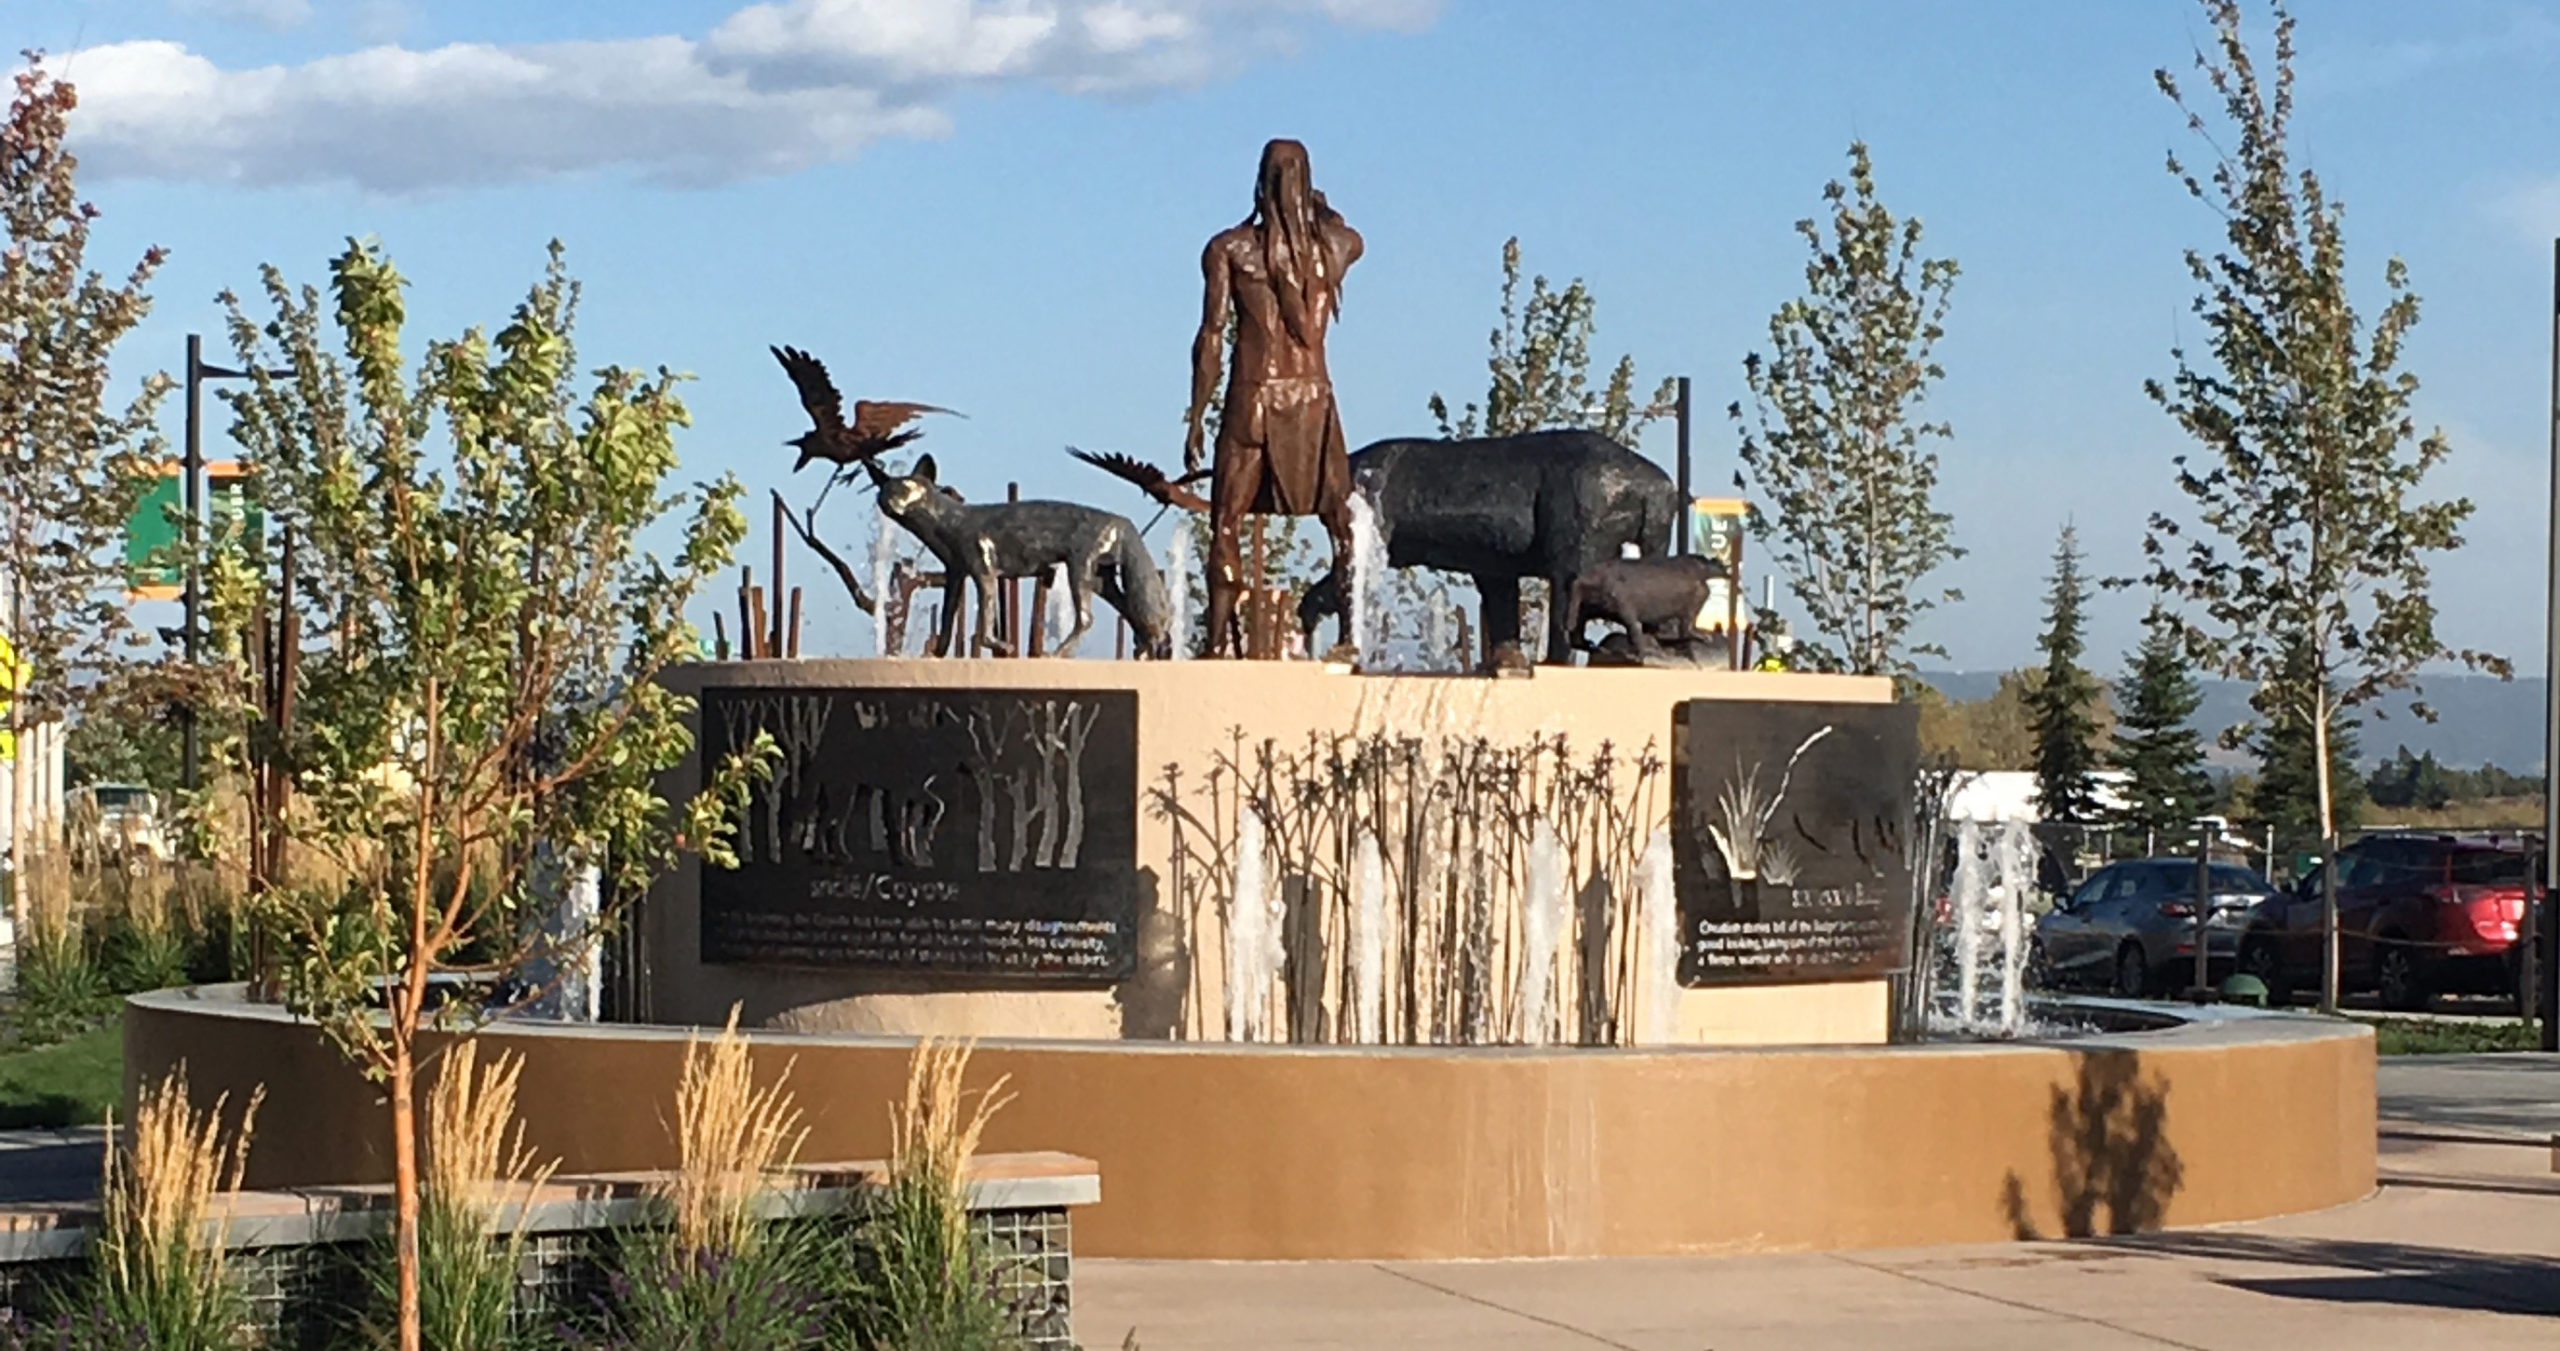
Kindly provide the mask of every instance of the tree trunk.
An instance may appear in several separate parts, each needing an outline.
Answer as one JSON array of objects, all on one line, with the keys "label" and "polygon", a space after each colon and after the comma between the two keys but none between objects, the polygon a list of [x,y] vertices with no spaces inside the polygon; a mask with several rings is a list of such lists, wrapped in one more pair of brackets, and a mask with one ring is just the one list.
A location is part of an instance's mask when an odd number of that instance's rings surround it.
[{"label": "tree trunk", "polygon": [[[420,1181],[414,1093],[415,1058],[412,1031],[400,1028],[397,1012],[391,1042],[390,1093],[395,1165],[395,1234],[398,1340],[399,1351],[422,1351],[422,1328],[419,1283],[420,1261]],[[405,1004],[408,997],[404,990],[400,1001]]]},{"label": "tree trunk", "polygon": [[10,827],[8,841],[10,873],[10,912],[15,943],[21,953],[33,937],[31,927],[32,913],[29,894],[33,881],[31,850],[34,794],[28,754],[28,731],[23,690],[9,696],[8,728],[13,752],[8,767],[10,778]]},{"label": "tree trunk", "polygon": [[2313,723],[2315,788],[2322,848],[2322,942],[2321,1011],[2333,1014],[2338,1010],[2341,964],[2336,858],[2337,846],[2330,772],[2331,748],[2329,734],[2330,707],[2324,678],[2313,692]]},{"label": "tree trunk", "polygon": [[1869,468],[1866,498],[1865,584],[1863,602],[1864,635],[1861,673],[1871,675],[1880,673],[1884,665],[1879,638],[1878,597],[1881,579],[1877,554],[1880,532],[1879,511],[1872,459]]},{"label": "tree trunk", "polygon": [[409,933],[400,989],[391,1003],[391,1085],[395,1170],[398,1351],[423,1351],[419,1287],[419,1176],[414,1098],[415,1038],[422,1021],[433,954],[429,952],[429,911],[434,892],[432,857],[441,745],[440,681],[428,679],[423,704],[422,770],[418,777],[413,857],[408,882]]}]

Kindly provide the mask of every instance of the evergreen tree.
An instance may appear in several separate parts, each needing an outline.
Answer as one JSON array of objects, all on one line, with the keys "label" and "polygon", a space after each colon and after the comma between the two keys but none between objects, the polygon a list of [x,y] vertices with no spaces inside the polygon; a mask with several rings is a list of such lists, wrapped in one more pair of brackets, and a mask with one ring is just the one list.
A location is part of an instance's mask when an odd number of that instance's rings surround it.
[{"label": "evergreen tree", "polygon": [[2492,765],[2477,774],[2447,771],[2431,752],[2415,755],[2403,744],[2367,777],[2366,786],[2370,799],[2377,807],[2442,809],[2458,798],[2489,796],[2480,785],[2506,777]]},{"label": "evergreen tree", "polygon": [[2099,765],[2095,711],[2098,686],[2080,663],[2085,647],[2083,612],[2088,596],[2075,529],[2067,523],[2060,531],[2048,595],[2048,621],[2040,646],[2046,657],[2043,679],[2028,697],[2034,731],[2038,805],[2044,820],[2084,824],[2099,816],[2093,773]]},{"label": "evergreen tree", "polygon": [[2146,633],[2116,688],[2124,710],[2112,746],[2111,764],[2128,774],[2116,823],[2128,831],[2169,833],[2182,829],[2208,810],[2216,793],[2204,768],[2204,749],[2191,721],[2203,701],[2200,688],[2188,664],[2180,630],[2161,613],[2155,610],[2146,623]]},{"label": "evergreen tree", "polygon": [[2287,679],[2263,687],[2251,700],[2259,718],[2247,742],[2259,757],[2260,769],[2250,800],[2249,818],[2260,828],[2273,825],[2281,848],[2316,848],[2333,832],[2342,836],[2356,830],[2366,798],[2364,778],[2354,771],[2359,720],[2334,714],[2326,736],[2325,758],[2328,769],[2329,828],[2323,829],[2320,767],[2325,755],[2309,712],[2319,700],[2306,691],[2310,661],[2297,658]]}]

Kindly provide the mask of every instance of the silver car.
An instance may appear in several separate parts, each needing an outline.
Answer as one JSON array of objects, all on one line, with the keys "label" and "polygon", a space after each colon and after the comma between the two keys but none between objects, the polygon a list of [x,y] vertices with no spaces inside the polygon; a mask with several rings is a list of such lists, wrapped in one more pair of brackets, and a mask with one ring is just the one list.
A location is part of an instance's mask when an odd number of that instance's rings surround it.
[{"label": "silver car", "polygon": [[[2125,997],[2145,997],[2165,988],[2183,988],[2192,981],[2196,919],[2197,868],[2193,858],[2152,858],[2111,863],[2089,877],[2064,903],[2037,919],[2033,957],[2046,985],[2059,988],[2102,988]],[[2239,938],[2260,906],[2280,895],[2260,874],[2232,863],[2210,865],[2211,906],[2205,930],[2209,973],[2229,973]]]}]

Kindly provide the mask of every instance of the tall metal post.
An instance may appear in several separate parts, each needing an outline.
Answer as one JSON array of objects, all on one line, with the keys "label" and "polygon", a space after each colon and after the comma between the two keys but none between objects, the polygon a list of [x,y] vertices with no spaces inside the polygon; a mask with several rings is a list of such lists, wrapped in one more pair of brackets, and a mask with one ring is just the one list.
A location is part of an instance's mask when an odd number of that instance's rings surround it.
[{"label": "tall metal post", "polygon": [[[1679,504],[1676,526],[1676,552],[1684,557],[1692,551],[1692,470],[1691,447],[1692,416],[1691,379],[1686,375],[1676,378],[1676,476]],[[1737,577],[1729,580],[1731,585],[1739,585]]]},{"label": "tall metal post", "polygon": [[2210,997],[2209,928],[2213,907],[2210,867],[2213,842],[2225,822],[2219,817],[2203,817],[2196,822],[2198,837],[2195,872],[2195,908],[2193,932],[2194,960],[2194,990],[2199,1001]]},{"label": "tall metal post", "polygon": [[[182,653],[191,671],[199,661],[201,600],[197,537],[202,517],[202,485],[204,466],[201,437],[201,387],[204,373],[200,335],[190,333],[186,338],[183,486],[186,519],[183,535],[184,561]],[[182,706],[182,786],[191,792],[199,787],[200,748],[197,712],[191,700]]]},{"label": "tall metal post", "polygon": [[2560,776],[2560,239],[2554,239],[2553,370],[2550,411],[2551,501],[2546,627],[2546,727],[2543,892],[2539,905],[2528,905],[2528,949],[2537,949],[2542,980],[2523,982],[2541,1008],[2541,1047],[2547,1051],[2560,1050],[2560,959],[2554,943],[2560,943],[2560,926],[2551,915],[2554,893],[2560,889],[2560,792],[2553,791]]}]

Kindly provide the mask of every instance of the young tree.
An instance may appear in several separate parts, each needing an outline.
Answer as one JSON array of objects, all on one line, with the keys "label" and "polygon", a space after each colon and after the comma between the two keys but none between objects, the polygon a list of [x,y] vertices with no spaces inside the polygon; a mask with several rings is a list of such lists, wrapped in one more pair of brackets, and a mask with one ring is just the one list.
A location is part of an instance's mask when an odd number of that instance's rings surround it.
[{"label": "young tree", "polygon": [[1924,576],[1965,552],[1952,544],[1952,518],[1934,506],[1938,461],[1928,444],[1952,435],[1947,424],[1916,420],[1930,387],[1944,375],[1933,356],[1959,269],[1954,260],[1921,258],[1922,222],[1897,218],[1878,200],[1867,146],[1851,145],[1849,182],[1828,182],[1829,234],[1812,218],[1795,226],[1810,247],[1806,294],[1781,306],[1770,321],[1770,353],[1747,355],[1743,366],[1753,400],[1750,417],[1737,401],[1728,413],[1744,430],[1740,453],[1754,497],[1751,525],[1808,615],[1807,660],[1866,675],[1909,671],[1911,657],[1937,649],[1905,644],[1911,624],[1939,601],[1961,599],[1952,589],[1931,596],[1918,591]]},{"label": "young tree", "polygon": [[[400,1346],[417,1350],[418,1142],[413,1094],[423,1029],[488,1013],[493,990],[536,958],[571,964],[591,934],[557,933],[550,879],[596,869],[606,914],[636,897],[687,848],[725,862],[728,823],[770,745],[710,768],[707,790],[680,810],[659,797],[660,778],[690,751],[689,704],[658,682],[661,671],[700,652],[684,608],[729,557],[746,530],[734,480],[670,493],[675,431],[688,421],[671,374],[606,367],[583,384],[571,338],[577,293],[554,246],[548,271],[493,340],[477,328],[404,361],[405,281],[375,246],[354,243],[334,262],[328,299],[266,270],[267,321],[224,296],[241,366],[264,374],[230,399],[257,493],[284,545],[215,557],[215,612],[238,665],[219,710],[225,751],[243,774],[288,773],[297,803],[276,825],[298,856],[322,859],[329,882],[275,878],[263,920],[279,945],[286,1000],[387,1090],[395,1167]],[[467,993],[431,999],[438,972],[460,972]],[[296,712],[275,718],[272,683],[284,681]],[[259,636],[277,630],[283,656],[271,664]],[[672,558],[646,552],[644,537],[673,542]]]},{"label": "young tree", "polygon": [[2039,645],[2047,658],[2042,680],[2029,697],[2035,735],[2035,766],[2039,808],[2046,820],[2067,823],[2089,823],[2100,815],[2093,775],[2099,764],[2097,705],[2101,694],[2096,682],[2080,664],[2085,648],[2083,612],[2088,596],[2075,529],[2067,523],[2060,531],[2048,596],[2048,623]]},{"label": "young tree", "polygon": [[2028,771],[2035,767],[2036,747],[2033,706],[2042,672],[2032,668],[2000,673],[1994,692],[1977,700],[1955,701],[1915,677],[1902,681],[1904,701],[1919,705],[1919,737],[1923,751],[1939,758],[1947,767],[1971,772]]},{"label": "young tree", "polygon": [[1580,277],[1556,291],[1544,275],[1533,276],[1525,302],[1519,294],[1523,259],[1517,236],[1503,245],[1500,317],[1489,339],[1490,384],[1484,404],[1468,403],[1453,421],[1445,398],[1435,392],[1427,402],[1444,438],[1512,435],[1554,428],[1588,428],[1631,445],[1647,425],[1673,411],[1676,381],[1663,379],[1645,404],[1635,401],[1636,369],[1631,355],[1621,355],[1595,400],[1590,386],[1591,342],[1596,322],[1596,301]]},{"label": "young tree", "polygon": [[[2259,687],[2258,712],[2281,737],[2301,736],[2323,856],[2334,857],[2338,828],[2339,736],[2345,712],[2406,690],[2419,717],[2431,717],[2416,688],[2421,667],[2445,659],[2506,673],[2503,660],[2449,648],[2436,634],[2428,555],[2459,546],[2468,500],[2425,501],[2422,480],[2450,449],[2440,430],[2419,438],[2410,409],[2419,382],[2401,366],[2402,346],[2420,310],[2398,257],[2383,268],[2388,302],[2368,328],[2349,298],[2341,211],[2315,172],[2292,165],[2289,140],[2294,102],[2294,18],[2276,0],[2273,75],[2262,75],[2243,29],[2242,0],[2201,0],[2215,33],[2211,51],[2196,54],[2225,126],[2216,132],[2166,69],[2155,78],[2214,156],[2201,176],[2173,155],[2168,166],[2188,192],[2225,221],[2224,249],[2186,252],[2208,349],[2199,361],[2179,347],[2172,380],[2146,382],[2148,392],[2204,449],[2176,460],[2178,485],[2191,502],[2192,520],[2156,514],[2145,542],[2153,585],[2188,602],[2191,651],[2214,668]],[[2323,1007],[2335,1008],[2338,963],[2334,869],[2325,870]]]},{"label": "young tree", "polygon": [[[1468,403],[1453,420],[1447,401],[1435,391],[1427,403],[1445,439],[1504,436],[1558,428],[1588,428],[1631,447],[1649,424],[1675,411],[1677,381],[1663,378],[1645,403],[1636,401],[1637,372],[1631,354],[1622,354],[1595,398],[1591,384],[1591,342],[1596,326],[1596,300],[1580,277],[1557,291],[1544,275],[1532,276],[1526,300],[1521,296],[1522,254],[1516,235],[1505,242],[1499,320],[1489,337],[1489,387],[1483,404]],[[1423,569],[1401,569],[1391,582],[1396,610],[1409,616],[1435,601],[1436,588]],[[1542,643],[1546,624],[1539,617],[1551,600],[1542,579],[1523,579],[1524,641]],[[1457,580],[1443,576],[1440,586]]]},{"label": "young tree", "polygon": [[2115,819],[2120,829],[2170,837],[2189,828],[2212,804],[2215,789],[2204,767],[2204,749],[2192,720],[2202,701],[2202,692],[2188,664],[2183,634],[2174,619],[2155,609],[2146,621],[2145,635],[2116,688],[2123,709],[2113,742],[2110,762],[2128,776],[2121,790],[2123,805]]},{"label": "young tree", "polygon": [[[7,240],[0,252],[0,631],[13,651],[14,681],[0,681],[12,756],[30,727],[61,718],[92,687],[126,631],[121,565],[113,549],[157,456],[152,415],[169,382],[156,374],[121,412],[105,408],[111,350],[148,312],[146,285],[163,260],[163,250],[150,248],[121,282],[110,282],[85,262],[90,227],[98,212],[76,196],[76,160],[62,146],[77,94],[30,55],[0,130],[0,211],[6,214]],[[22,879],[39,840],[30,774],[12,773],[10,854]],[[22,887],[12,887],[13,913],[24,934],[27,917]]]}]

